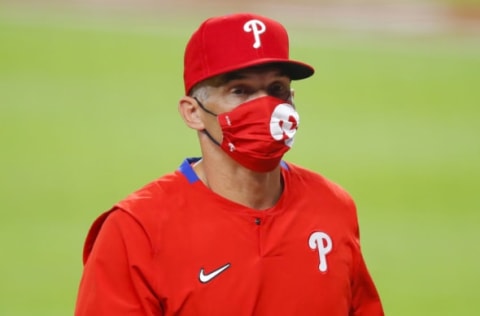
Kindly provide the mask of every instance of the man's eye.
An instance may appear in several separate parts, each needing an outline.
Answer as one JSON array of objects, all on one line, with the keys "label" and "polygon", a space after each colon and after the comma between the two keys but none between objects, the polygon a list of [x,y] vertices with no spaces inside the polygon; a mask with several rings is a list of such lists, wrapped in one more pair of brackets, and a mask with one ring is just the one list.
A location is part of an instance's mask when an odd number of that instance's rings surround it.
[{"label": "man's eye", "polygon": [[276,97],[283,99],[288,99],[288,98],[290,95],[290,89],[285,86],[281,84],[277,84],[270,87],[270,89],[269,94]]},{"label": "man's eye", "polygon": [[242,95],[246,93],[246,89],[245,88],[237,87],[235,88],[234,88],[230,91],[234,94],[237,95]]}]

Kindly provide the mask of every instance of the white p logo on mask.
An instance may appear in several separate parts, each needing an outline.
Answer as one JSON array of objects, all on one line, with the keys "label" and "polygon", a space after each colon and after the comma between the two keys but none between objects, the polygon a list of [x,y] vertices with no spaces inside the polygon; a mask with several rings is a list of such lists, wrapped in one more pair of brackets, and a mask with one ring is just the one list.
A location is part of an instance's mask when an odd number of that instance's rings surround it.
[{"label": "white p logo on mask", "polygon": [[266,27],[264,23],[263,22],[256,19],[251,19],[253,20],[250,20],[244,24],[244,31],[248,33],[248,32],[252,32],[254,36],[254,42],[253,47],[257,49],[258,49],[261,45],[260,35],[264,33],[266,31]]},{"label": "white p logo on mask", "polygon": [[310,235],[309,241],[309,245],[312,250],[318,249],[319,261],[319,270],[322,272],[326,272],[328,268],[327,263],[326,256],[332,249],[332,241],[329,235],[323,232],[315,232]]},{"label": "white p logo on mask", "polygon": [[292,147],[294,139],[295,134],[297,130],[299,122],[299,115],[291,105],[286,103],[276,106],[270,120],[270,132],[272,137],[277,141],[283,140],[288,147]]}]

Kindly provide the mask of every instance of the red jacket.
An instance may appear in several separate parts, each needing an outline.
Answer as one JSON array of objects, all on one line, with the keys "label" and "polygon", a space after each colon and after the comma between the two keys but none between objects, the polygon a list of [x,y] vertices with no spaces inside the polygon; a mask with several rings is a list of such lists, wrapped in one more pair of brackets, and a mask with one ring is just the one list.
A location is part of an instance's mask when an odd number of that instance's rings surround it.
[{"label": "red jacket", "polygon": [[361,254],[356,211],[353,201],[344,190],[321,176],[291,164],[283,164],[284,191],[276,206],[264,211],[253,210],[225,199],[211,191],[197,178],[189,164],[194,160],[186,160],[177,171],[152,182],[117,204],[113,209],[99,217],[90,229],[84,248],[84,271],[79,290],[75,316],[141,315],[214,316],[272,316],[314,315],[341,316],[382,316],[383,312],[380,300]]}]

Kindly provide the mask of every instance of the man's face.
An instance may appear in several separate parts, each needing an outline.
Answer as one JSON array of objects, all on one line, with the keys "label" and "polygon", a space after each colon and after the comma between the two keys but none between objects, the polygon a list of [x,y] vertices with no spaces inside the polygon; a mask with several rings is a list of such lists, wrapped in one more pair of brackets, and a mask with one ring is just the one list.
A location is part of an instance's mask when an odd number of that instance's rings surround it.
[{"label": "man's face", "polygon": [[[271,66],[264,66],[260,67],[249,68],[239,71],[229,73],[209,80],[208,88],[208,98],[202,104],[211,112],[218,114],[230,111],[241,104],[263,96],[272,96],[286,101],[290,103],[292,95],[290,84],[291,80],[280,68]],[[219,142],[222,138],[222,132],[215,116],[203,112],[203,120],[205,127],[214,138]]]}]

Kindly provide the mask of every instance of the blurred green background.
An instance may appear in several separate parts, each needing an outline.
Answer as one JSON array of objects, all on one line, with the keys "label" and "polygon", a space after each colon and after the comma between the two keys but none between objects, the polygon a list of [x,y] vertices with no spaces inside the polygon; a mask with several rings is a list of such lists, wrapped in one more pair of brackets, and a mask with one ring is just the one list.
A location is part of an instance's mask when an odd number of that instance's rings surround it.
[{"label": "blurred green background", "polygon": [[[194,28],[206,17],[218,12],[205,6],[194,15],[195,9],[174,11],[171,7],[151,11],[107,10],[103,7],[73,10],[57,3],[47,6],[0,4],[0,98],[1,184],[0,251],[0,315],[72,315],[81,271],[82,244],[89,226],[98,214],[146,182],[175,169],[186,156],[199,156],[195,134],[184,126],[177,113],[177,101],[182,95],[182,58],[184,46]],[[345,187],[355,197],[359,213],[364,254],[381,296],[387,315],[480,315],[479,297],[480,157],[480,34],[465,27],[424,32],[355,31],[317,25],[275,11],[273,15],[290,29],[292,57],[313,64],[318,72],[311,79],[294,83],[301,124],[295,146],[286,159],[319,172]],[[472,22],[471,10],[462,10]],[[470,5],[475,8],[475,1],[461,1]],[[238,3],[232,10],[243,10]]]}]

